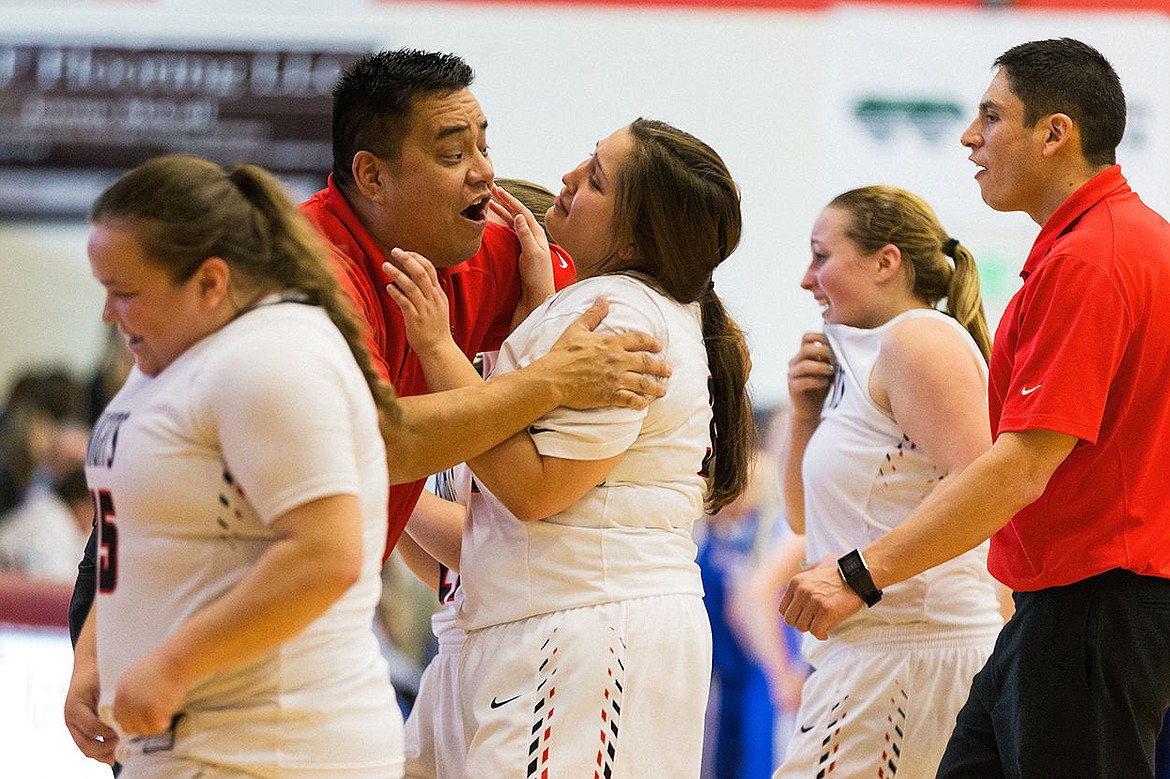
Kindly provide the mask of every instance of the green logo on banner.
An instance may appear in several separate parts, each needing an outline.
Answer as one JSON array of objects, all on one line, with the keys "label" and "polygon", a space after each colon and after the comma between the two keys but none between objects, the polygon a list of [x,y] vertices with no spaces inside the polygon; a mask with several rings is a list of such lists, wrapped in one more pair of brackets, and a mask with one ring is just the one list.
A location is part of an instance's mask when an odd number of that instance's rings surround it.
[{"label": "green logo on banner", "polygon": [[933,143],[943,140],[950,140],[954,133],[954,126],[964,118],[962,108],[956,101],[936,99],[896,99],[876,97],[866,97],[855,102],[852,114],[877,141],[886,142],[901,128],[911,128],[920,134],[927,141]]}]

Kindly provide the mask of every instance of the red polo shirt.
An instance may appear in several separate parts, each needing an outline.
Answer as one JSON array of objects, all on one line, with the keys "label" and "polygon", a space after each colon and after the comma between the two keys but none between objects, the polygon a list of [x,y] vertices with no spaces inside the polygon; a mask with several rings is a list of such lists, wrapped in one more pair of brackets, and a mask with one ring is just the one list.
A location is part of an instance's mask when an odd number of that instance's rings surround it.
[{"label": "red polo shirt", "polygon": [[[428,392],[422,366],[408,345],[401,313],[384,289],[390,279],[381,268],[386,259],[330,176],[328,186],[315,194],[300,207],[333,246],[335,267],[342,288],[354,302],[366,328],[366,343],[374,359],[375,368],[403,397]],[[438,269],[438,277],[449,299],[453,339],[469,358],[480,352],[497,350],[508,333],[522,288],[517,262],[520,250],[519,239],[511,228],[488,222],[479,252],[467,261],[451,267]],[[399,537],[424,485],[423,481],[391,487],[389,503],[389,530],[386,557]],[[559,289],[575,281],[575,270],[568,254],[553,246],[554,284]]]},{"label": "red polo shirt", "polygon": [[1170,226],[1131,190],[1116,165],[1095,176],[1065,201],[1045,223],[1022,270],[1023,285],[1007,306],[997,331],[990,363],[989,406],[993,434],[1045,428],[1081,439],[1053,475],[1042,497],[1022,510],[992,538],[988,566],[994,576],[1016,591],[1028,591],[1071,583],[1114,568],[1170,578],[1170,403]]}]

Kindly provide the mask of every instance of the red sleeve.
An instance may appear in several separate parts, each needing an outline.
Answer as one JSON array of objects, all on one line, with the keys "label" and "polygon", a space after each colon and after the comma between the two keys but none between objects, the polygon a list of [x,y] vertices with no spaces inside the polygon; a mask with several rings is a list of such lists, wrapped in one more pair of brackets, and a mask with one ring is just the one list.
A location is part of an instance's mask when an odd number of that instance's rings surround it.
[{"label": "red sleeve", "polygon": [[385,348],[386,332],[380,303],[376,298],[370,287],[368,278],[356,269],[352,261],[339,251],[333,250],[330,255],[335,277],[342,291],[351,303],[351,310],[357,316],[363,332],[363,342],[370,354],[374,369],[383,380],[393,385],[385,358]]},{"label": "red sleeve", "polygon": [[[412,512],[425,485],[425,479],[411,483],[391,486],[389,491],[388,512],[388,532],[386,545],[383,554],[383,564],[388,559],[395,545],[402,534]],[[388,456],[393,456],[393,452],[388,452]]]}]

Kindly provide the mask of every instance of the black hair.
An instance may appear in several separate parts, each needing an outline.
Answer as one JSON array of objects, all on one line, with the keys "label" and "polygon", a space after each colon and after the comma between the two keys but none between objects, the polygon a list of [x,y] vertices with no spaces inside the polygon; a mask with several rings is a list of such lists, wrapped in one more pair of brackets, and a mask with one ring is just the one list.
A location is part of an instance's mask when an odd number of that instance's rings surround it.
[{"label": "black hair", "polygon": [[474,78],[474,71],[458,55],[403,48],[366,55],[353,64],[339,79],[333,90],[332,124],[333,176],[339,186],[347,187],[353,184],[352,163],[357,152],[367,150],[387,160],[396,160],[409,129],[410,119],[416,100],[433,95],[446,95],[469,87]]},{"label": "black hair", "polygon": [[1040,118],[1056,113],[1066,113],[1080,129],[1082,152],[1087,161],[1096,165],[1113,165],[1116,160],[1115,152],[1123,137],[1126,124],[1126,101],[1118,75],[1107,59],[1093,47],[1072,38],[1059,38],[1024,43],[1011,48],[995,60],[995,66],[1002,67],[1012,91],[1024,105],[1026,126],[1033,126]]}]

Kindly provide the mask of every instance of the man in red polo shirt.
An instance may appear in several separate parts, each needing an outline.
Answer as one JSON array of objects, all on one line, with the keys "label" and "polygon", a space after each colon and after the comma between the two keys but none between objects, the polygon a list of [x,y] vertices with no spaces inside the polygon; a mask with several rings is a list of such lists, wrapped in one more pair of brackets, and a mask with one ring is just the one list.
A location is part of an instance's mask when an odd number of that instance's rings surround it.
[{"label": "man in red polo shirt", "polygon": [[1170,700],[1170,482],[1163,473],[1170,460],[1170,314],[1170,226],[1133,194],[1114,159],[1125,127],[1125,99],[1116,73],[1100,53],[1079,41],[1060,39],[1021,44],[996,59],[997,71],[980,104],[978,116],[963,135],[984,201],[997,211],[1026,211],[1042,228],[1022,269],[1023,284],[1000,320],[990,364],[989,387],[993,447],[934,493],[905,523],[862,552],[861,564],[838,568],[831,562],[794,578],[780,605],[788,622],[821,637],[863,604],[852,585],[882,589],[955,556],[991,536],[989,570],[1015,591],[1016,608],[984,670],[977,675],[937,775],[946,779],[1004,777],[1154,777],[1154,742]]},{"label": "man in red polo shirt", "polygon": [[[519,319],[542,301],[525,299],[519,267],[522,246],[515,230],[487,220],[494,173],[486,141],[487,120],[470,89],[473,70],[457,55],[405,49],[365,56],[342,75],[333,92],[333,171],[327,186],[302,205],[302,210],[333,245],[339,278],[367,326],[367,342],[377,370],[404,397],[428,392],[420,362],[408,346],[400,310],[384,290],[390,279],[382,268],[394,247],[419,252],[434,264],[450,301],[452,335],[468,357],[497,349]],[[387,556],[400,535],[423,486],[422,481],[392,487],[389,501],[390,521]],[[552,271],[558,289],[574,281],[574,268],[567,254],[552,246]]]}]

